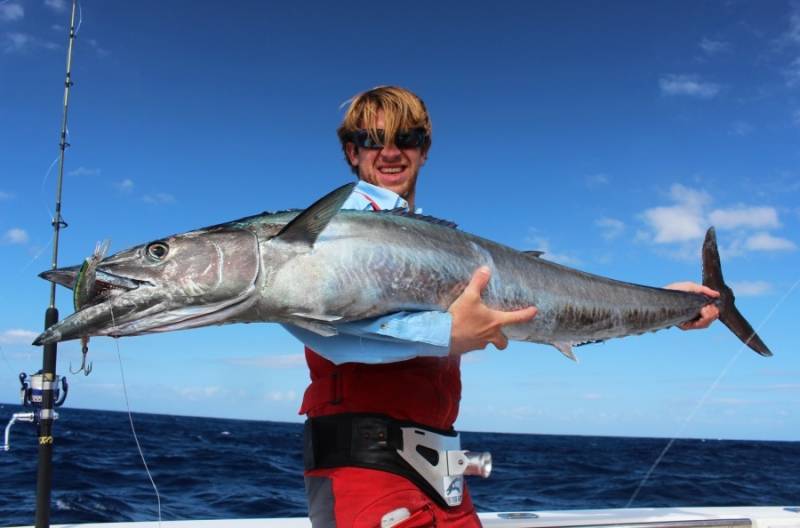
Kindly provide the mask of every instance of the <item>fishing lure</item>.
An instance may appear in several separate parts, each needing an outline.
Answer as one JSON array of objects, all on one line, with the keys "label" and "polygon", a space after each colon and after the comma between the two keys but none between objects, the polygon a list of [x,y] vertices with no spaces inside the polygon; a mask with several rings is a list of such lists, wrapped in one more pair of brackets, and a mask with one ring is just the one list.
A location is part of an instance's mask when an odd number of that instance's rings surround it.
[{"label": "fishing lure", "polygon": [[[97,266],[105,257],[108,251],[110,244],[109,240],[97,243],[94,252],[83,263],[77,274],[73,291],[73,305],[75,310],[78,311],[99,294],[96,282],[96,270]],[[86,360],[88,353],[89,336],[81,336],[82,360],[80,368],[76,371],[72,371],[70,366],[70,372],[76,374],[83,371],[84,375],[88,376],[92,369],[92,363],[87,364]]]}]

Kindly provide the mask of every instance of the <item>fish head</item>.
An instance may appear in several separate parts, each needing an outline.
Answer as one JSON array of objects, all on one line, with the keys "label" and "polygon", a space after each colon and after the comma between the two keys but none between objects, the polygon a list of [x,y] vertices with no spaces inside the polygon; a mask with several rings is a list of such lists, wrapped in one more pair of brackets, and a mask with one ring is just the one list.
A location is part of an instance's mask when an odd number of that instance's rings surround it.
[{"label": "fish head", "polygon": [[[260,266],[258,240],[255,234],[245,229],[218,227],[211,230],[200,230],[157,240],[122,251],[100,261],[96,266],[92,297],[82,303],[81,309],[48,329],[35,340],[34,345],[45,344],[87,336],[108,335],[117,337],[226,323],[255,302],[255,293]],[[40,276],[73,289],[77,281],[80,265],[46,271]]]}]

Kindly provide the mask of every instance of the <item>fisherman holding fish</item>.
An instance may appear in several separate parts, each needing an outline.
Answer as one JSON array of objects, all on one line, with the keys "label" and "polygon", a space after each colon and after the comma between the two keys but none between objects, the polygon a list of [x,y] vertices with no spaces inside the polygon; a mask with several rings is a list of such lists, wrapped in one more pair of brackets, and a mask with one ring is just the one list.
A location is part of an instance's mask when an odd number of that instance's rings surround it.
[{"label": "fisherman holding fish", "polygon": [[489,476],[491,455],[463,450],[454,426],[461,398],[460,355],[490,345],[503,350],[509,339],[549,344],[573,359],[573,345],[648,332],[678,325],[685,329],[705,328],[717,317],[752,350],[766,357],[772,354],[735,306],[733,293],[723,280],[715,233],[710,227],[702,247],[703,285],[679,282],[664,289],[617,281],[541,260],[541,252],[519,251],[456,229],[448,222],[425,216],[416,208],[416,181],[431,146],[431,123],[423,102],[414,93],[395,87],[378,87],[353,98],[338,132],[345,158],[359,180],[335,190],[302,211],[265,213],[151,241],[107,256],[101,246],[84,265],[47,270],[40,276],[75,290],[75,313],[51,326],[33,341],[37,345],[104,335],[118,337],[234,323],[268,321],[281,323],[305,345],[311,380],[299,413],[305,414],[304,457],[309,512],[314,526],[480,526],[463,478],[469,475]]},{"label": "fisherman holding fish", "polygon": [[[335,336],[324,337],[315,332],[287,324],[287,329],[303,342],[311,379],[299,412],[308,416],[305,432],[305,478],[310,517],[314,527],[384,526],[481,526],[463,479],[463,474],[489,474],[491,459],[461,450],[453,426],[457,416],[461,391],[460,355],[492,345],[503,350],[509,342],[503,330],[504,326],[531,321],[537,314],[535,306],[513,311],[493,310],[483,303],[481,296],[491,278],[488,266],[477,269],[461,294],[445,312],[405,312],[345,325]],[[359,181],[342,208],[375,211],[403,209],[415,213],[416,209],[416,182],[431,145],[431,122],[423,101],[408,90],[384,85],[353,97],[338,132],[345,158]],[[707,328],[719,315],[716,305],[703,306],[700,317],[680,326],[685,329]],[[681,282],[666,287],[718,297],[718,292],[697,283]],[[456,454],[456,461],[438,459]]]}]

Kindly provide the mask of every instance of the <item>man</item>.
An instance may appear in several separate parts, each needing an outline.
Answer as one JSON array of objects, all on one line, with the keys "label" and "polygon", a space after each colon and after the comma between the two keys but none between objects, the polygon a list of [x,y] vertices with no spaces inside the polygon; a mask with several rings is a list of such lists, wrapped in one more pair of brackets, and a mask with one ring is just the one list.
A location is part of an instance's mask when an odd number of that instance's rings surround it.
[{"label": "man", "polygon": [[[306,486],[311,520],[315,528],[361,526],[481,526],[466,488],[456,490],[461,503],[453,502],[423,478],[424,468],[397,457],[396,451],[410,442],[397,440],[404,426],[435,440],[447,441],[453,437],[460,396],[460,355],[490,345],[503,350],[509,343],[502,330],[505,325],[528,322],[537,314],[534,307],[508,312],[492,310],[482,302],[481,295],[490,280],[490,270],[482,266],[446,312],[401,313],[366,321],[337,326],[338,336],[324,337],[294,326],[286,327],[307,346],[305,351],[312,381],[305,393],[300,413],[308,415],[305,440]],[[338,132],[345,158],[360,181],[343,208],[377,211],[402,207],[414,212],[416,208],[416,182],[431,145],[431,122],[424,104],[416,95],[399,87],[378,87],[353,98]],[[688,329],[708,326],[717,316],[714,306],[708,306],[698,320],[684,326]],[[692,283],[679,283],[671,287],[717,296],[716,292]]]}]

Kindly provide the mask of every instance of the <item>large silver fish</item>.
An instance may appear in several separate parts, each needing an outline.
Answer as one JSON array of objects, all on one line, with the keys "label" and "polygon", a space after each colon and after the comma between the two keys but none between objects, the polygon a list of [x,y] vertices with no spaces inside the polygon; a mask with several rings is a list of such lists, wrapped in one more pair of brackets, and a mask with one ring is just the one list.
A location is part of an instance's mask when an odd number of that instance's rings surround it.
[{"label": "large silver fish", "polygon": [[[721,293],[719,300],[702,295],[631,284],[589,274],[541,259],[538,252],[522,252],[457,230],[453,225],[431,218],[393,212],[340,211],[354,184],[338,188],[303,211],[266,213],[158,240],[117,253],[101,261],[96,268],[96,294],[75,313],[46,330],[33,343],[39,345],[91,335],[126,336],[240,322],[270,321],[295,324],[323,335],[335,335],[335,323],[364,319],[400,311],[447,310],[480,265],[491,267],[492,277],[483,297],[490,307],[508,310],[535,305],[540,312],[531,322],[505,328],[509,339],[551,344],[571,358],[574,345],[657,330],[695,319],[706,304],[718,304],[721,321],[752,349],[764,356],[772,354],[735,307],[733,293],[723,282],[713,227],[708,231],[703,248],[703,283]],[[42,277],[73,288],[78,267],[43,272]]]}]

